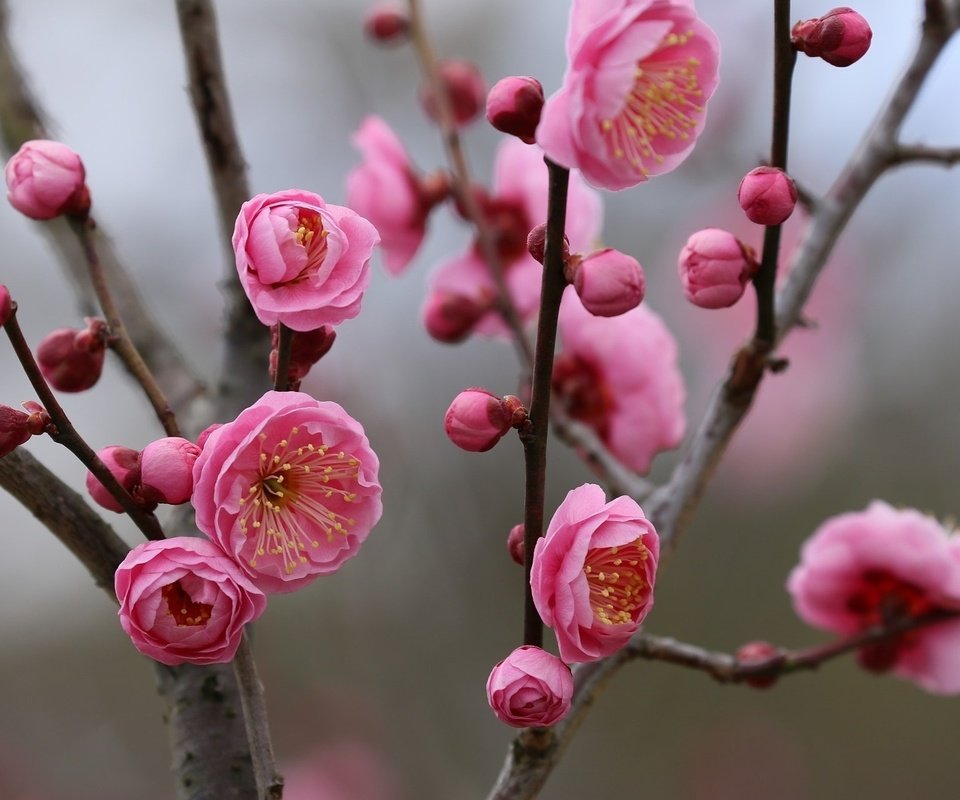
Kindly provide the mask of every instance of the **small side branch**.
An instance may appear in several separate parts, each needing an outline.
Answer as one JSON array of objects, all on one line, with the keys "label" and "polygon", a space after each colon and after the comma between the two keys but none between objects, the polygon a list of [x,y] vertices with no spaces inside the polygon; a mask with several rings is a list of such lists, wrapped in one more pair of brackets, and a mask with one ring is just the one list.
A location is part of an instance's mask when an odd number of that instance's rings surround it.
[{"label": "small side branch", "polygon": [[952,147],[934,147],[921,144],[900,144],[891,151],[888,160],[889,166],[898,166],[915,162],[925,162],[946,167],[952,167],[960,163],[960,148]]}]

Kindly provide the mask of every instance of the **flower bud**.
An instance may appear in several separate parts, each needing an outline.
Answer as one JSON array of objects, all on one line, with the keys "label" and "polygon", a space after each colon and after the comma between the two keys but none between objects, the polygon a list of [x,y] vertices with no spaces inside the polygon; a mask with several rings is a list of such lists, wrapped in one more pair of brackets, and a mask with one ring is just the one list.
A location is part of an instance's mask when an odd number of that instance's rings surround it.
[{"label": "flower bud", "polygon": [[0,326],[4,326],[13,313],[13,302],[6,285],[0,284]]},{"label": "flower bud", "polygon": [[40,432],[32,430],[31,421],[31,416],[24,412],[4,405],[0,405],[0,457],[5,456],[30,439],[33,434]]},{"label": "flower bud", "polygon": [[455,295],[442,292],[434,292],[427,297],[422,313],[424,324],[429,335],[436,340],[445,343],[457,343],[467,338],[476,324],[490,309],[489,303],[481,303],[474,299],[463,295]]},{"label": "flower bud", "polygon": [[741,243],[733,234],[721,229],[710,228],[699,231],[690,236],[678,258],[678,271],[686,298],[699,307],[713,309],[731,306],[739,300],[757,267],[752,249]]},{"label": "flower bud", "polygon": [[140,492],[143,497],[153,502],[177,505],[187,502],[193,491],[193,466],[201,451],[199,446],[181,437],[167,437],[154,441],[146,446],[140,456]]},{"label": "flower bud", "polygon": [[525,527],[522,523],[512,527],[508,535],[507,544],[507,548],[511,559],[521,566],[525,564]]},{"label": "flower bud", "polygon": [[[771,644],[763,641],[754,641],[745,644],[736,651],[735,658],[738,663],[745,666],[751,666],[766,663],[782,655],[780,649]],[[759,689],[768,688],[778,681],[778,676],[774,674],[746,678],[744,682],[753,687]]]},{"label": "flower bud", "polygon": [[[293,331],[287,381],[289,390],[298,390],[302,380],[309,372],[313,365],[319,361],[331,349],[336,338],[336,333],[332,326],[323,326],[318,329],[310,331]],[[277,326],[272,326],[272,347],[269,357],[269,372],[271,380],[276,380],[279,336]]]},{"label": "flower bud", "polygon": [[[534,259],[543,265],[545,254],[546,236],[547,224],[539,224],[530,231],[527,238],[527,250]],[[565,234],[563,244],[563,255],[564,263],[566,263],[570,257],[568,237]]]},{"label": "flower bud", "polygon": [[211,434],[221,427],[222,427],[223,423],[213,423],[206,428],[198,435],[196,444],[199,448],[203,449],[207,440]]},{"label": "flower bud", "polygon": [[750,171],[741,181],[738,193],[738,200],[747,217],[754,223],[767,226],[779,225],[792,215],[798,197],[796,187],[792,179],[782,170],[773,167],[761,166]]},{"label": "flower bud", "polygon": [[41,372],[50,385],[59,391],[78,392],[91,388],[99,379],[104,365],[107,331],[106,323],[101,320],[89,319],[88,329],[57,329],[43,338],[37,348],[36,355]]},{"label": "flower bud", "polygon": [[[484,81],[476,65],[466,60],[448,60],[440,63],[438,67],[438,82],[447,95],[454,123],[459,127],[471,122],[479,113],[483,105],[485,93]],[[435,121],[439,121],[438,101],[433,86],[430,82],[426,82],[420,87],[419,98],[422,106],[429,117]]]},{"label": "flower bud", "polygon": [[857,12],[847,7],[838,7],[821,17],[797,22],[792,31],[792,43],[797,50],[811,57],[819,57],[832,65],[839,67],[846,67],[858,61],[869,49],[872,37],[872,31],[867,21]]},{"label": "flower bud", "polygon": [[482,388],[471,388],[460,393],[453,401],[445,415],[445,429],[448,437],[458,447],[471,452],[483,452],[490,449],[510,430],[513,416],[512,412],[506,408],[503,401]]},{"label": "flower bud", "polygon": [[539,81],[531,77],[513,76],[499,80],[492,88],[487,96],[486,109],[486,118],[494,128],[504,133],[516,136],[527,144],[534,144],[535,134],[545,100],[542,86]]},{"label": "flower bud", "polygon": [[[99,451],[97,455],[121,485],[125,489],[132,495],[136,494],[141,482],[141,454],[137,451],[123,446],[109,446]],[[92,499],[104,508],[119,513],[123,513],[123,508],[92,472],[88,472],[86,478],[86,488]]]},{"label": "flower bud", "polygon": [[500,720],[513,727],[550,726],[560,721],[569,712],[573,690],[573,681],[570,668],[557,657],[537,647],[525,645],[514,650],[509,656],[494,667],[487,681],[486,690],[489,705]]},{"label": "flower bud", "polygon": [[29,217],[38,220],[48,220],[63,214],[85,217],[90,207],[89,193],[85,185],[85,170],[79,155],[62,143],[48,140],[33,140],[24,143],[15,155],[6,163],[5,176],[8,189],[8,200],[14,208]]},{"label": "flower bud", "polygon": [[645,291],[645,279],[640,263],[630,256],[611,248],[606,248],[581,259],[570,259],[568,272],[572,283],[584,307],[594,316],[611,317],[620,315],[636,307],[643,299]]},{"label": "flower bud", "polygon": [[367,37],[381,44],[393,45],[403,43],[409,38],[410,20],[404,9],[392,3],[385,2],[376,5],[368,11],[364,19],[364,31]]}]

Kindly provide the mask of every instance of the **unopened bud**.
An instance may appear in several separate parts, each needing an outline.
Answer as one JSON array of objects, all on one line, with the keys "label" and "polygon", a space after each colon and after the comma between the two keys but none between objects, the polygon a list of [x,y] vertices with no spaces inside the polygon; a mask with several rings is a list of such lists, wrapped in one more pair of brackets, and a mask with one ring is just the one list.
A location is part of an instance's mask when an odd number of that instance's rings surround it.
[{"label": "unopened bud", "polygon": [[[539,224],[530,231],[527,238],[527,250],[534,259],[543,265],[545,256],[546,236],[547,227],[546,224]],[[565,234],[563,242],[563,255],[564,263],[566,263],[570,257],[569,246],[569,241]]]},{"label": "unopened bud", "polygon": [[29,427],[29,415],[17,409],[0,404],[0,457],[5,456],[30,439],[33,434]]},{"label": "unopened bud", "polygon": [[581,259],[570,259],[569,264],[572,272],[571,281],[585,309],[595,316],[611,317],[620,315],[636,307],[643,299],[645,291],[645,279],[641,266],[637,260],[615,249],[606,248]]},{"label": "unopened bud", "polygon": [[[291,348],[287,378],[288,388],[297,390],[302,380],[310,370],[332,347],[336,338],[336,331],[330,326],[323,326],[317,330],[292,332]],[[271,380],[276,380],[279,338],[277,325],[271,328],[272,338],[272,347],[269,357],[269,372]]]},{"label": "unopened bud", "polygon": [[8,190],[8,200],[14,208],[30,218],[38,220],[48,220],[64,214],[85,218],[90,208],[89,193],[85,185],[85,169],[79,155],[62,143],[49,140],[34,140],[25,142],[6,164],[5,177]]},{"label": "unopened bud", "polygon": [[[442,91],[446,92],[454,123],[459,127],[471,122],[479,113],[483,105],[485,93],[485,84],[477,67],[471,62],[464,60],[447,60],[439,64],[437,77]],[[428,116],[435,121],[439,121],[438,99],[433,84],[428,81],[421,86],[419,94],[420,102]]]},{"label": "unopened bud", "polygon": [[0,283],[0,326],[5,325],[13,313],[13,302],[7,286]]},{"label": "unopened bud", "polygon": [[442,292],[432,292],[427,298],[422,313],[424,324],[430,336],[440,342],[451,344],[460,342],[467,338],[477,323],[490,309],[490,302],[479,302],[474,298]]},{"label": "unopened bud", "polygon": [[866,19],[854,10],[847,7],[840,7],[831,10],[821,17],[798,22],[792,29],[792,43],[797,50],[811,57],[819,57],[836,67],[846,67],[858,61],[869,49],[872,38],[872,31]]},{"label": "unopened bud", "polygon": [[451,184],[450,177],[447,171],[441,169],[429,174],[421,176],[417,179],[417,189],[425,214],[449,197],[451,192]]},{"label": "unopened bud", "polygon": [[65,392],[78,392],[91,388],[99,380],[104,364],[107,333],[106,323],[101,320],[89,319],[87,329],[57,329],[42,339],[37,348],[36,355],[41,372],[53,388]]},{"label": "unopened bud", "polygon": [[545,100],[542,86],[539,81],[531,77],[511,76],[498,81],[491,89],[487,97],[486,108],[486,118],[495,129],[517,137],[529,145],[535,142],[535,132],[540,120],[541,113]]},{"label": "unopened bud", "polygon": [[757,268],[752,249],[740,242],[733,234],[721,229],[709,228],[698,231],[689,237],[678,258],[678,271],[686,298],[695,305],[709,309],[725,308],[737,303]]},{"label": "unopened bud", "polygon": [[445,414],[445,429],[448,437],[458,447],[471,452],[483,452],[492,448],[511,428],[513,416],[512,412],[506,408],[503,401],[483,388],[471,388],[460,393],[454,400]]},{"label": "unopened bud", "polygon": [[207,440],[210,436],[213,433],[218,429],[223,426],[223,423],[213,423],[203,430],[197,437],[197,446],[202,450],[204,447]]},{"label": "unopened bud", "polygon": [[[97,455],[125,490],[133,496],[141,483],[140,455],[138,451],[122,446],[109,446],[99,451]],[[104,508],[119,513],[123,513],[124,509],[93,473],[88,471],[86,478],[86,487],[92,499]]]},{"label": "unopened bud", "polygon": [[[782,656],[780,649],[769,643],[762,641],[754,641],[745,644],[738,649],[735,654],[736,661],[740,664],[746,666],[753,666],[768,663]],[[778,678],[777,674],[770,674],[744,678],[747,684],[758,689],[768,688],[777,682]]]},{"label": "unopened bud", "polygon": [[193,466],[201,451],[199,446],[181,437],[166,437],[148,444],[141,453],[140,459],[141,487],[140,491],[143,497],[154,502],[177,505],[187,502],[193,491]]},{"label": "unopened bud", "polygon": [[779,225],[791,216],[796,205],[798,194],[793,180],[783,171],[775,167],[761,166],[750,171],[741,181],[738,192],[738,200],[747,217],[753,222],[765,226]]},{"label": "unopened bud", "polygon": [[511,559],[521,566],[525,564],[525,526],[522,524],[517,524],[511,528],[507,540],[507,548]]},{"label": "unopened bud", "polygon": [[369,10],[364,19],[364,32],[371,39],[381,44],[399,44],[409,40],[410,20],[404,9],[392,3],[379,3]]}]

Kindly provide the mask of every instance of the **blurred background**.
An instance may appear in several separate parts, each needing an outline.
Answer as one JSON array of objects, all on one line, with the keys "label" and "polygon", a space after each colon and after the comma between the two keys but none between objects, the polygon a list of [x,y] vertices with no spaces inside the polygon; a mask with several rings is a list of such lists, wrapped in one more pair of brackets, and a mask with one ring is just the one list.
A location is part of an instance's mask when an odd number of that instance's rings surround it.
[{"label": "blurred background", "polygon": [[[337,400],[362,422],[382,461],[385,515],[354,562],[296,595],[274,597],[256,635],[278,757],[287,767],[292,800],[455,800],[484,797],[499,770],[512,733],[489,713],[483,687],[490,667],[520,642],[522,575],[505,553],[505,536],[522,514],[522,450],[511,437],[487,455],[463,454],[444,439],[441,418],[451,398],[466,385],[515,392],[518,370],[511,348],[478,339],[457,347],[438,346],[423,332],[418,311],[431,268],[470,239],[464,226],[444,211],[433,216],[428,243],[403,279],[390,280],[378,262],[361,316],[339,328],[337,344],[304,385],[319,398]],[[948,517],[960,513],[960,427],[956,423],[959,376],[952,348],[959,336],[960,174],[922,165],[884,177],[857,213],[810,306],[818,329],[797,332],[786,347],[790,369],[769,379],[681,546],[660,579],[649,630],[726,651],[757,637],[795,648],[824,640],[796,619],[783,585],[803,541],[827,515],[863,508],[874,497]],[[849,658],[764,691],[716,686],[702,674],[641,662],[625,667],[593,710],[541,796],[557,800],[598,796],[741,799],[956,797],[956,699],[933,697],[900,680],[867,676]],[[11,34],[55,135],[83,155],[97,215],[162,323],[199,370],[213,378],[217,366],[222,258],[209,182],[188,99],[173,2],[10,0]],[[174,796],[153,671],[120,631],[111,602],[53,537],[8,497],[0,497],[0,798],[15,800],[159,800]],[[421,169],[441,164],[439,138],[414,101],[419,73],[410,48],[380,50],[362,39],[360,0],[231,0],[218,6],[229,86],[255,192],[301,186],[343,203],[345,174],[359,160],[348,139],[366,114],[378,113],[400,134]],[[605,243],[636,255],[646,269],[649,305],[663,315],[680,340],[691,429],[735,346],[751,330],[752,292],[732,311],[708,312],[684,304],[676,274],[676,254],[693,229],[739,224],[736,184],[767,152],[771,95],[770,4],[749,0],[698,4],[724,45],[721,78],[698,149],[680,169],[627,192],[606,195]],[[862,62],[842,71],[802,57],[796,73],[790,172],[814,191],[826,190],[905,63],[917,37],[921,2],[862,6],[874,30],[874,45]],[[424,4],[438,51],[478,62],[489,84],[510,73],[537,76],[549,94],[561,84],[567,4],[551,0],[431,0]],[[1,277],[20,304],[20,320],[33,343],[53,328],[81,324],[70,290],[37,226],[4,206],[0,211]],[[161,434],[140,397],[109,361],[105,379],[89,393],[64,398],[66,409],[91,444],[141,447]],[[960,145],[959,44],[953,41],[907,121],[905,140]],[[570,488],[592,478],[570,451],[552,444],[548,514]],[[474,172],[488,180],[498,135],[481,120],[464,134]],[[7,346],[0,347],[0,402],[12,405],[33,397]],[[29,450],[78,488],[85,470],[50,442],[34,439]],[[816,17],[828,4],[796,0],[794,17]],[[659,458],[653,476],[666,476],[674,456]],[[130,543],[138,541],[131,527],[110,516]]]}]

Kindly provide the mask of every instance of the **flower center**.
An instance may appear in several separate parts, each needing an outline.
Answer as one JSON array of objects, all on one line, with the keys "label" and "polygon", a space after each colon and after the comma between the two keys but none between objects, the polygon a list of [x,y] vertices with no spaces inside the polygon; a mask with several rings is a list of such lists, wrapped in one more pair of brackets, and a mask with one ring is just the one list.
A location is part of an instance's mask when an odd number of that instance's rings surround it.
[{"label": "flower center", "polygon": [[179,627],[190,626],[198,626],[206,624],[211,617],[212,605],[204,603],[194,602],[178,580],[163,587],[161,591],[161,595],[167,606],[167,610]]},{"label": "flower center", "polygon": [[865,571],[861,577],[856,588],[849,596],[847,602],[847,609],[860,617],[865,627],[892,623],[908,618],[920,616],[935,609],[936,605],[930,601],[922,589],[893,575],[885,570],[871,569]]},{"label": "flower center", "polygon": [[314,212],[299,210],[297,226],[293,231],[295,241],[305,249],[307,257],[306,265],[298,274],[288,281],[284,281],[285,284],[294,283],[305,280],[318,272],[322,265],[327,252],[327,239],[328,233],[325,229],[320,215]]},{"label": "flower center", "polygon": [[612,394],[600,373],[594,366],[579,356],[567,352],[556,356],[552,378],[552,385],[567,413],[573,418],[586,424],[595,429],[600,437],[605,440],[609,431],[609,417],[615,406]]},{"label": "flower center", "polygon": [[338,536],[345,536],[356,521],[338,512],[335,508],[354,501],[358,495],[344,487],[357,480],[360,468],[359,460],[343,451],[332,452],[327,445],[308,442],[301,445],[292,443],[300,433],[300,429],[294,426],[287,437],[280,440],[270,449],[266,446],[267,434],[260,433],[260,470],[250,484],[246,496],[240,499],[241,508],[238,523],[245,536],[256,536],[256,546],[249,564],[256,569],[260,557],[280,558],[285,574],[290,574],[299,566],[308,562],[306,555],[307,548],[319,548],[321,536],[331,543]]},{"label": "flower center", "polygon": [[652,159],[657,163],[663,163],[664,159],[657,151],[655,141],[659,136],[671,140],[686,140],[690,138],[690,131],[696,127],[704,109],[699,99],[703,95],[697,76],[698,58],[675,52],[675,48],[683,48],[695,35],[693,31],[682,33],[672,33],[665,37],[655,52],[637,64],[634,81],[624,100],[624,106],[614,118],[604,120],[599,124],[609,151],[615,158],[625,158],[646,177],[650,173],[644,162]]},{"label": "flower center", "polygon": [[631,543],[617,547],[595,548],[588,551],[584,571],[589,585],[590,601],[595,617],[599,622],[609,625],[632,622],[636,611],[647,603],[651,588],[645,580],[644,563],[650,554],[639,537]]}]

